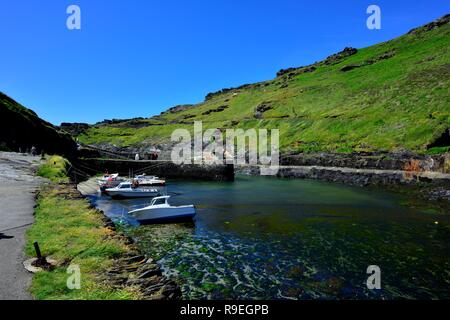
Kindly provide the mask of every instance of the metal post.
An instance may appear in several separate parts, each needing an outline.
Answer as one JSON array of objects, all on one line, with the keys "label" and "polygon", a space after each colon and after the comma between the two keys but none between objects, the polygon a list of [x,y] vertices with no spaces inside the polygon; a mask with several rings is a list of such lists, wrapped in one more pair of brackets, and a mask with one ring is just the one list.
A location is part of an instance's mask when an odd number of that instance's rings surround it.
[{"label": "metal post", "polygon": [[34,246],[36,253],[37,259],[40,260],[42,259],[42,257],[40,249],[37,241],[34,242]]}]

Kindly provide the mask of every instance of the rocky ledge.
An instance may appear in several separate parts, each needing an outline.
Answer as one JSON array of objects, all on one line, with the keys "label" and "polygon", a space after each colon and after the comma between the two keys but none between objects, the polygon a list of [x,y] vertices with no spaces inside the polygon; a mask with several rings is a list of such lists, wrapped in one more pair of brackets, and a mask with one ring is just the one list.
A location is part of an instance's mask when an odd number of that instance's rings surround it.
[{"label": "rocky ledge", "polygon": [[[105,280],[109,281],[112,285],[123,286],[130,286],[137,287],[143,300],[177,300],[182,298],[182,293],[180,288],[175,281],[169,279],[163,275],[160,267],[152,258],[142,254],[135,244],[133,239],[118,232],[118,236],[124,237],[127,243],[132,248],[129,253],[117,259],[112,267],[107,271]],[[114,223],[110,218],[106,217],[102,211],[95,209],[103,215],[105,226],[111,230],[117,233],[117,231]]]},{"label": "rocky ledge", "polygon": [[159,266],[153,259],[139,254],[136,255],[137,252],[131,252],[130,254],[117,260],[114,266],[108,271],[106,275],[112,284],[122,286],[133,286],[139,288],[144,300],[176,300],[182,298],[182,292],[178,285],[172,280],[168,279],[163,275]]},{"label": "rocky ledge", "polygon": [[450,167],[450,154],[428,155],[422,155],[404,151],[405,152],[387,153],[380,152],[340,153],[328,153],[324,152],[318,153],[286,154],[281,156],[281,164],[288,166],[313,166],[336,167],[343,167],[359,169],[394,170],[402,170],[406,171],[413,169],[420,171],[425,171],[448,172]]}]

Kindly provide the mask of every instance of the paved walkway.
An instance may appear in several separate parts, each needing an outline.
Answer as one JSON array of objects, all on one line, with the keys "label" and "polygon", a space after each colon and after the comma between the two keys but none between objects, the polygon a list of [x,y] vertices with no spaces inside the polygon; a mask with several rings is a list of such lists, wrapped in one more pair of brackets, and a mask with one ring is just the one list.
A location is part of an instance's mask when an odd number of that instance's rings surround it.
[{"label": "paved walkway", "polygon": [[24,268],[22,263],[25,259],[24,251],[25,241],[25,233],[34,220],[33,216],[34,208],[34,191],[46,180],[33,176],[33,171],[39,164],[40,157],[32,157],[14,153],[0,152],[0,300],[16,300],[31,299],[28,289],[31,281],[31,275]]}]

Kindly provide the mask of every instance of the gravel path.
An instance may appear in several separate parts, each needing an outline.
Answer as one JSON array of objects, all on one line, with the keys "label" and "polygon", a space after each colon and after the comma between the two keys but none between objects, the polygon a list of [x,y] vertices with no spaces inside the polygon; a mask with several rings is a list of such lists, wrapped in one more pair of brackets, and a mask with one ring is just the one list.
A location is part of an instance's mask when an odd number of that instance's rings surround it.
[{"label": "gravel path", "polygon": [[0,300],[20,300],[32,298],[28,291],[31,280],[31,275],[24,268],[22,263],[25,259],[24,251],[25,241],[25,233],[34,220],[33,216],[35,200],[33,195],[37,189],[46,180],[39,177],[34,176],[33,172],[40,163],[40,158],[14,153],[4,152],[0,152]]}]

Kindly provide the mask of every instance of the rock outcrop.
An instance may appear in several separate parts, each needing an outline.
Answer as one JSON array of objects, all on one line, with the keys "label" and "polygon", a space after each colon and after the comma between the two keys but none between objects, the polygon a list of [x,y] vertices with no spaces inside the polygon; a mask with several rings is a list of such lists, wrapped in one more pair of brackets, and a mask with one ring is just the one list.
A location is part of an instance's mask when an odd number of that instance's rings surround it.
[{"label": "rock outcrop", "polygon": [[85,123],[61,123],[60,125],[60,129],[65,131],[73,136],[77,136],[86,132],[89,128],[90,127],[89,124]]},{"label": "rock outcrop", "polygon": [[421,33],[430,31],[436,29],[449,23],[450,23],[450,14],[447,14],[442,17],[431,22],[421,27],[412,29],[407,33],[410,34],[417,35]]},{"label": "rock outcrop", "polygon": [[308,66],[304,66],[295,68],[295,67],[284,69],[279,70],[276,75],[278,77],[282,77],[286,75],[290,78],[303,73],[314,72],[318,66],[323,65],[332,65],[340,62],[347,57],[355,54],[359,51],[355,48],[347,47],[341,51],[332,55],[328,56],[327,58],[322,61],[320,61]]},{"label": "rock outcrop", "polygon": [[417,163],[417,169],[421,171],[430,171],[447,173],[446,164],[450,161],[449,156],[445,154],[439,155],[421,155],[408,152],[401,152],[397,153],[318,153],[287,155],[282,155],[281,160],[281,165],[294,166],[312,166],[335,167],[343,167],[359,169],[390,170],[407,170],[413,161]]}]

